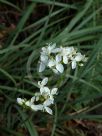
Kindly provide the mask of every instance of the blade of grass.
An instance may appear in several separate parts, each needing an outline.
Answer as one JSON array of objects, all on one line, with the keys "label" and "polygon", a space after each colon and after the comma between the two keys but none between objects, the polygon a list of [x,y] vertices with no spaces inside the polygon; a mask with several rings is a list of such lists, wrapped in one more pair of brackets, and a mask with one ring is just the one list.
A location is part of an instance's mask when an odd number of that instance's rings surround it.
[{"label": "blade of grass", "polygon": [[51,1],[47,0],[30,0],[37,3],[42,3],[46,4],[53,5],[54,2],[54,5],[58,6],[63,7],[74,9],[77,9],[77,7],[73,5],[65,4],[60,2],[56,2],[49,0]]},{"label": "blade of grass", "polygon": [[[34,23],[24,28],[22,31],[25,31],[34,27],[35,26],[39,25],[45,22],[47,19],[49,15],[46,16],[40,19]],[[56,11],[55,11],[49,16],[52,17],[53,17],[58,14],[67,9],[65,8],[61,8],[63,9],[60,9]]]},{"label": "blade of grass", "polygon": [[100,109],[102,105],[102,101],[101,103],[97,104],[92,107],[91,107],[83,112],[86,113],[91,112],[91,111],[96,109],[100,107]]},{"label": "blade of grass", "polygon": [[[78,69],[76,69],[73,77],[72,80],[71,84],[72,84],[67,94],[67,96],[64,104],[60,112],[59,116],[61,116],[65,109],[69,100],[70,96],[75,85],[76,77],[77,77]],[[66,81],[66,83],[69,77],[69,74],[66,72],[66,74],[65,78],[67,79]],[[68,88],[67,86],[66,88]],[[65,90],[65,89],[64,88],[64,90]]]},{"label": "blade of grass", "polygon": [[38,136],[38,134],[35,128],[33,122],[29,119],[31,118],[27,118],[29,117],[25,114],[27,113],[24,113],[24,112],[20,110],[20,108],[16,106],[16,107],[22,118],[23,122],[28,130],[30,134],[30,136]]},{"label": "blade of grass", "polygon": [[81,71],[82,75],[81,73],[80,78],[86,76],[84,75],[88,73],[86,72],[90,72],[88,71],[96,59],[99,52],[101,53],[102,49],[102,37],[101,37],[98,42],[99,43],[95,44],[95,46],[93,47],[95,47],[90,56],[89,60],[88,61]]},{"label": "blade of grass", "polygon": [[86,97],[82,97],[75,99],[72,103],[72,104],[81,103],[87,101],[91,101],[95,99],[100,98],[102,97],[102,92],[96,94],[92,94]]},{"label": "blade of grass", "polygon": [[17,84],[15,80],[8,72],[1,68],[0,67],[0,72],[4,74],[7,78],[11,80],[14,84],[16,87],[16,83]]},{"label": "blade of grass", "polygon": [[55,134],[55,132],[57,124],[57,114],[58,116],[57,109],[57,105],[55,103],[55,114],[54,119],[53,126],[51,134],[51,136],[54,136]]},{"label": "blade of grass", "polygon": [[102,7],[99,8],[99,9],[95,11],[81,22],[74,30],[75,31],[80,29],[81,28],[92,19],[93,19],[93,17],[99,13],[100,11],[101,13]]},{"label": "blade of grass", "polygon": [[4,135],[4,133],[9,134],[13,136],[24,136],[24,135],[20,133],[6,127],[1,127],[0,125],[0,131],[2,134],[2,130]]},{"label": "blade of grass", "polygon": [[30,46],[30,44],[19,44],[17,45],[16,45],[12,47],[8,47],[4,49],[0,50],[0,55],[6,53],[10,52],[11,54],[11,50],[13,52],[18,50],[20,48],[25,48]]},{"label": "blade of grass", "polygon": [[64,42],[68,40],[73,40],[73,39],[81,37],[86,35],[93,34],[97,32],[102,32],[102,26],[95,26],[97,27],[88,28],[80,30],[74,32],[74,31],[68,34],[68,37],[67,35],[65,39],[64,36],[65,38],[65,35],[63,35],[62,39],[63,37],[64,39],[62,41]]},{"label": "blade of grass", "polygon": [[52,6],[49,12],[48,18],[47,18],[42,30],[40,35],[38,39],[38,43],[37,41],[36,46],[38,46],[41,42],[44,35],[46,29],[51,16],[51,14],[53,10],[55,2],[56,1],[54,1]]},{"label": "blade of grass", "polygon": [[[75,43],[76,44],[82,42],[93,40],[97,38],[99,36],[93,35],[89,35],[91,36],[84,36],[84,37],[73,40],[70,41],[70,40],[67,42],[63,43],[64,46],[73,45],[73,47]],[[92,44],[91,47],[93,48]],[[83,47],[82,45],[80,48]],[[87,47],[86,46],[86,48],[87,48]]]},{"label": "blade of grass", "polygon": [[61,121],[65,121],[63,120],[68,121],[74,119],[84,119],[96,121],[101,121],[102,123],[102,115],[90,115],[82,114],[82,113],[77,115],[71,116],[70,115],[66,116],[65,115],[61,118],[58,119]]},{"label": "blade of grass", "polygon": [[13,38],[10,43],[9,46],[12,46],[17,38],[19,34],[22,30],[23,26],[24,28],[25,23],[32,12],[35,6],[35,3],[31,3],[29,7],[28,5],[28,8],[24,11],[23,15],[16,28],[15,33],[11,34],[14,36],[12,36]]},{"label": "blade of grass", "polygon": [[97,91],[97,92],[101,92],[101,90],[96,86],[95,85],[84,80],[79,78],[80,77],[75,77],[71,75],[68,75],[69,77],[77,81],[89,86],[90,87],[91,87]]},{"label": "blade of grass", "polygon": [[80,22],[80,20],[85,14],[92,4],[93,0],[87,0],[87,2],[84,9],[77,14],[70,22],[67,27],[63,30],[59,36],[69,32],[70,30],[71,32],[71,30],[75,25],[79,20]]},{"label": "blade of grass", "polygon": [[5,90],[9,91],[18,92],[23,94],[27,94],[33,96],[34,96],[34,93],[30,92],[30,91],[16,88],[7,86],[0,85],[0,89],[3,90],[7,91]]},{"label": "blade of grass", "polygon": [[21,9],[15,5],[10,2],[6,0],[0,0],[1,3],[6,4],[12,7],[21,12]]}]

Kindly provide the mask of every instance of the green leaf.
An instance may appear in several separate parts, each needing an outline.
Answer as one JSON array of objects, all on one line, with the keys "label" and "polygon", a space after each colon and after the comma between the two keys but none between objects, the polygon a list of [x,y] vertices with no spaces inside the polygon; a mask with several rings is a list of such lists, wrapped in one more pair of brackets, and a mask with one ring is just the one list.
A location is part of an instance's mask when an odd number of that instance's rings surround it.
[{"label": "green leaf", "polygon": [[15,80],[8,72],[1,68],[0,67],[0,72],[4,74],[7,78],[11,80],[14,84],[16,87],[16,83],[17,84]]},{"label": "green leaf", "polygon": [[21,108],[16,107],[22,118],[23,122],[28,130],[30,134],[30,136],[38,136],[38,134],[35,128],[33,123],[30,118],[25,114],[27,113],[24,113],[24,112],[19,109]]}]

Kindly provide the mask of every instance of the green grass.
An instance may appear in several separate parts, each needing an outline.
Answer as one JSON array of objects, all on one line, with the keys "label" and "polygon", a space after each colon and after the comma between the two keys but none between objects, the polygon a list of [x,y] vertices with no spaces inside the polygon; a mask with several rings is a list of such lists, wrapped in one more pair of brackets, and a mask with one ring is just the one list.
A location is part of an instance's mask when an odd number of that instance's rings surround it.
[{"label": "green grass", "polygon": [[[49,129],[48,135],[55,136],[67,136],[68,132],[71,132],[73,136],[74,136],[74,129],[66,131],[63,125],[65,121],[76,120],[89,120],[93,121],[102,122],[102,112],[98,112],[95,115],[93,111],[96,111],[101,108],[102,104],[102,38],[102,4],[101,0],[84,0],[78,2],[74,0],[71,4],[70,2],[65,3],[60,0],[32,0],[28,3],[24,0],[22,7],[15,2],[7,0],[0,0],[0,5],[6,7],[9,11],[11,7],[16,13],[20,13],[20,18],[19,16],[18,22],[14,22],[16,28],[6,36],[2,39],[0,53],[0,116],[0,124],[1,122],[0,129],[1,133],[6,136],[22,136],[26,135],[31,136],[38,136],[41,128],[45,128],[49,125],[48,131]],[[70,70],[70,68],[62,75],[57,76],[53,76],[51,71],[44,72],[43,74],[38,74],[38,62],[40,54],[41,47],[45,46],[45,44],[50,42],[56,42],[58,46],[72,46],[76,47],[88,57],[88,62],[82,67],[78,68],[74,71]],[[38,81],[44,76],[48,76],[50,80],[49,86],[59,86],[59,94],[56,98],[56,104],[53,108],[54,114],[55,115],[51,116],[45,113],[37,112],[27,111],[17,105],[16,100],[17,97],[24,97],[31,98],[38,89],[37,81]],[[47,6],[47,13],[43,13],[41,17],[34,19],[34,17],[38,15],[38,10],[39,4],[43,6]],[[77,130],[79,136],[87,136],[87,134],[82,131]],[[40,136],[43,136],[43,132],[42,130]],[[5,30],[7,26],[5,24],[4,28]],[[8,15],[8,19],[12,23]],[[61,127],[62,132],[59,131]],[[39,12],[43,12],[44,8],[43,10]]]}]

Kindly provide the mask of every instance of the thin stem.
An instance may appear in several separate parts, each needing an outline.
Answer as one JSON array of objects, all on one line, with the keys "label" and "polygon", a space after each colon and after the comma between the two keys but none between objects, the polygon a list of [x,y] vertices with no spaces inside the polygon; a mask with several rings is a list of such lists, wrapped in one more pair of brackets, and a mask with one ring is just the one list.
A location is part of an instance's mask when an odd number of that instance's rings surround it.
[{"label": "thin stem", "polygon": [[55,114],[53,126],[51,136],[54,136],[55,131],[57,122],[57,105],[55,103]]}]

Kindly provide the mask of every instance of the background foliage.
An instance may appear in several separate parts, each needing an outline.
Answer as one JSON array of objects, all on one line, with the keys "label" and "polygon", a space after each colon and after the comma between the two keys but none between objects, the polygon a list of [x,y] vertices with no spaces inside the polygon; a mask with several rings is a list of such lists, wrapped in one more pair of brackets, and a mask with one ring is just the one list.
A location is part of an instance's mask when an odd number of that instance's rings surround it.
[{"label": "background foliage", "polygon": [[[19,1],[0,0],[0,59],[0,123],[1,123],[0,127],[1,135],[6,136],[16,136],[25,136],[23,135],[32,136],[39,136],[37,135],[46,136],[75,136],[73,135],[84,136],[90,135],[101,136],[102,134],[101,130],[102,112],[101,108],[102,106],[102,1],[100,0],[32,0],[22,0],[24,1],[18,0]],[[76,47],[89,57],[88,61],[84,67],[78,68],[74,71],[70,70],[70,68],[62,75],[57,76],[53,75],[51,71],[47,71],[42,74],[38,74],[38,63],[41,47],[45,46],[45,44],[50,42],[56,42],[58,46],[72,46]],[[37,85],[37,81],[44,77],[42,76],[48,76],[50,80],[49,86],[59,86],[59,94],[56,98],[56,104],[54,108],[53,106],[54,113],[53,117],[45,113],[26,111],[16,104],[16,97],[28,97],[33,96],[34,92],[38,91]]]}]

